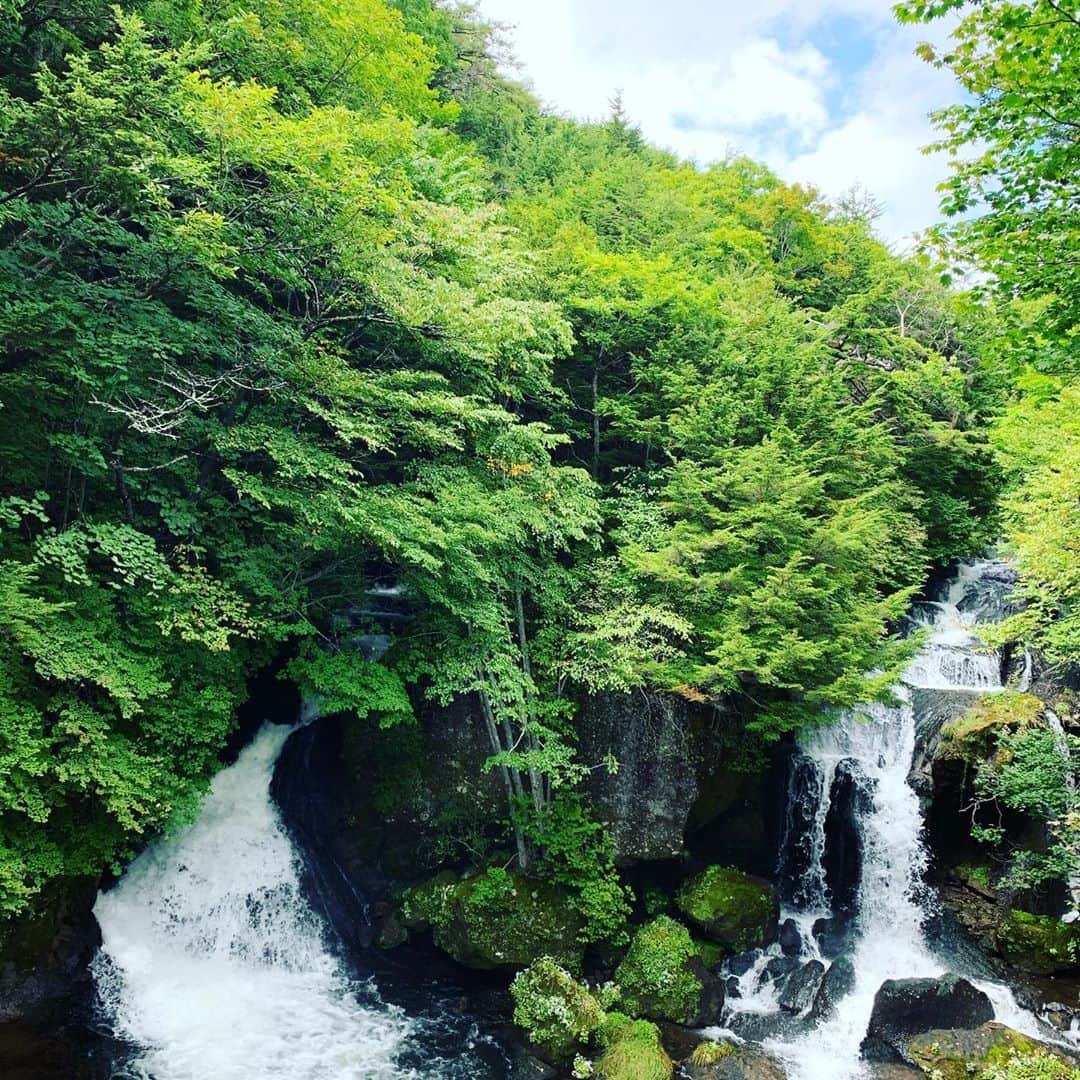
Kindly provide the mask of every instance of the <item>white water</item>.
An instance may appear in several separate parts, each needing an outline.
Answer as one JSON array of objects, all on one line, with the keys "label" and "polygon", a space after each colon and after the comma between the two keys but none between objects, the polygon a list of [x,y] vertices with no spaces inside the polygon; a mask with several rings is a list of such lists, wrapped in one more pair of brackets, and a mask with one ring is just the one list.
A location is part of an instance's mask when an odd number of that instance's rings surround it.
[{"label": "white water", "polygon": [[[821,778],[820,802],[811,832],[814,859],[807,905],[796,915],[804,941],[803,961],[819,954],[807,930],[817,916],[829,913],[824,884],[825,817],[833,778],[840,761],[854,761],[873,785],[872,809],[861,818],[863,863],[857,898],[853,938],[854,986],[833,1015],[797,1037],[766,1039],[765,1047],[783,1061],[792,1080],[849,1080],[869,1075],[860,1059],[860,1045],[866,1033],[875,993],[887,978],[936,977],[948,970],[927,944],[923,929],[927,914],[922,880],[927,861],[919,799],[907,781],[916,741],[915,719],[909,687],[985,693],[1001,689],[1000,657],[979,652],[974,630],[975,615],[958,607],[977,585],[984,563],[963,567],[944,600],[933,605],[921,621],[929,630],[929,640],[914,658],[896,692],[899,702],[895,707],[873,706],[846,714],[831,725],[808,734],[800,743],[801,752],[812,760]],[[990,997],[998,1020],[1044,1039],[1047,1033],[1029,1013],[1023,1012],[1006,986],[974,980]],[[776,988],[770,984],[753,990],[752,973],[743,980],[751,992],[731,1003],[735,1011],[754,1014],[775,1010]]]},{"label": "white water", "polygon": [[196,822],[182,833],[153,844],[135,860],[117,886],[99,896],[95,909],[104,941],[92,967],[104,1011],[118,1037],[139,1048],[121,1075],[146,1080],[397,1080],[420,1075],[396,1063],[413,1030],[408,1019],[380,1002],[370,989],[347,978],[326,946],[323,926],[301,895],[298,857],[278,817],[269,790],[273,768],[291,729],[267,724],[231,767],[218,774]]}]

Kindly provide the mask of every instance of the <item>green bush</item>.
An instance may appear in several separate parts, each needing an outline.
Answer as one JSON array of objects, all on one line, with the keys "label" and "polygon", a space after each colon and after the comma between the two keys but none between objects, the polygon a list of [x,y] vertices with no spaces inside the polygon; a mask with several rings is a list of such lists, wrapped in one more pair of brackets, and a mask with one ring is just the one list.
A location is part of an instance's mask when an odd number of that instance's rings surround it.
[{"label": "green bush", "polygon": [[624,1001],[629,1011],[635,1014],[682,1023],[688,1022],[697,1011],[703,984],[690,968],[690,961],[698,955],[689,931],[681,924],[666,916],[660,916],[637,930],[627,954],[615,973],[615,981],[622,988]]},{"label": "green bush", "polygon": [[779,905],[770,885],[737,870],[713,866],[689,879],[680,889],[676,899],[679,909],[701,933],[734,954],[767,944],[775,936],[779,918]]},{"label": "green bush", "polygon": [[660,1034],[656,1025],[644,1020],[633,1020],[622,1014],[614,1013],[609,1015],[599,1029],[599,1039],[604,1051],[596,1064],[594,1075],[600,1080],[671,1080],[674,1070],[673,1064],[661,1045]]},{"label": "green bush", "polygon": [[515,1022],[548,1058],[554,1061],[568,1060],[578,1044],[585,1042],[604,1020],[603,1010],[591,993],[550,957],[543,957],[518,974],[511,985],[511,992],[515,1005],[513,1017]]}]

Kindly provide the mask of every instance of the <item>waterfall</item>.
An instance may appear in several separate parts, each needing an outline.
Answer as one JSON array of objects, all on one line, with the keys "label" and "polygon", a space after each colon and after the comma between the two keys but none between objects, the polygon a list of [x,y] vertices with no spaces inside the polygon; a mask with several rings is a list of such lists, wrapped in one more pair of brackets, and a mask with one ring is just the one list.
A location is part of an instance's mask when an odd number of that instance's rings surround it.
[{"label": "waterfall", "polygon": [[[760,1039],[782,1061],[792,1080],[848,1080],[869,1075],[859,1056],[877,990],[886,979],[941,976],[949,967],[930,946],[923,931],[931,901],[922,882],[928,859],[918,796],[907,781],[916,744],[916,720],[910,688],[977,694],[1002,690],[1000,656],[983,652],[974,628],[981,617],[1000,609],[1000,564],[976,563],[962,566],[943,600],[923,606],[914,619],[926,629],[928,640],[913,659],[895,691],[896,705],[871,705],[848,712],[830,724],[803,735],[791,771],[786,832],[779,862],[780,890],[786,918],[793,916],[804,937],[802,960],[821,958],[821,949],[811,934],[817,919],[835,913],[839,898],[830,880],[843,882],[844,872],[827,819],[836,797],[838,778],[845,773],[858,783],[864,796],[852,803],[850,828],[858,835],[859,861],[852,918],[841,947],[854,966],[854,978],[835,1010],[823,1017],[804,1016],[797,1021],[777,1016],[771,1028],[761,1018],[776,1008],[776,984],[761,980],[770,955],[778,955],[777,945],[760,956],[740,979],[740,996],[730,1000],[724,1032]],[[992,999],[998,1019],[1031,1034],[1047,1037],[1034,1017],[1020,1009],[1006,986],[975,980]],[[983,575],[994,577],[994,586],[984,585]]]},{"label": "waterfall", "polygon": [[327,946],[325,928],[302,897],[298,855],[281,824],[269,790],[273,768],[291,729],[267,724],[232,766],[218,774],[195,822],[184,831],[154,843],[135,860],[115,887],[99,895],[95,910],[104,941],[92,967],[104,1017],[116,1036],[133,1047],[132,1058],[117,1075],[139,1080],[388,1080],[447,1074],[438,1068],[419,1072],[401,1063],[417,1029],[400,1011],[384,1005],[370,986],[351,980]]}]

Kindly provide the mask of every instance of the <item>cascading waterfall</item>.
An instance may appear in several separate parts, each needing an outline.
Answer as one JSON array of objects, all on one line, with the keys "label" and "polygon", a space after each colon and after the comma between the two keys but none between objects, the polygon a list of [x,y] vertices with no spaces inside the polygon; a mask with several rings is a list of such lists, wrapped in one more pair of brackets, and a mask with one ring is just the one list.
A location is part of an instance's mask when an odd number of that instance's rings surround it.
[{"label": "cascading waterfall", "polygon": [[416,1023],[381,1002],[372,988],[349,977],[327,946],[325,928],[302,896],[298,855],[281,824],[269,790],[274,765],[292,729],[267,724],[232,766],[218,775],[194,825],[152,845],[134,861],[116,887],[100,895],[95,908],[104,943],[92,966],[104,1016],[116,1036],[134,1048],[130,1060],[114,1075],[149,1080],[399,1080],[422,1076],[473,1076],[477,1073],[433,1065],[418,1071],[402,1063],[417,1035]]},{"label": "cascading waterfall", "polygon": [[[918,796],[907,781],[916,742],[916,721],[911,689],[982,693],[1002,689],[1000,656],[980,651],[972,626],[982,618],[996,616],[1002,598],[982,580],[993,576],[998,564],[976,563],[963,566],[942,601],[925,605],[914,619],[928,630],[928,640],[907,669],[894,706],[875,705],[841,716],[835,723],[806,734],[793,763],[786,836],[778,868],[786,917],[793,917],[803,936],[802,961],[821,958],[821,946],[812,933],[819,919],[835,914],[838,899],[830,885],[827,817],[841,771],[857,779],[865,796],[852,810],[861,857],[845,951],[853,965],[854,977],[836,1008],[824,1017],[804,1016],[797,1021],[775,1014],[779,980],[768,981],[768,959],[778,955],[777,945],[762,955],[740,979],[739,996],[730,1000],[726,1031],[763,1039],[765,1046],[785,1063],[792,1080],[847,1080],[868,1075],[859,1055],[877,990],[885,979],[940,976],[949,968],[933,951],[924,934],[929,899],[922,883],[927,861]],[[1020,1009],[1007,987],[974,979],[992,999],[998,1020],[1045,1038],[1036,1018]],[[778,1020],[771,1029],[762,1025],[762,1015],[773,1012]]]}]

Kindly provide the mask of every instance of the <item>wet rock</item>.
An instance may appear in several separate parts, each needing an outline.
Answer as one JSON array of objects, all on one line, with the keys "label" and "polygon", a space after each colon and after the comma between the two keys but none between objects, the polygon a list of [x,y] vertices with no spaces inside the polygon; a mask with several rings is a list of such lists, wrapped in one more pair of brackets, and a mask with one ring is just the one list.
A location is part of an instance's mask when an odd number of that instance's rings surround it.
[{"label": "wet rock", "polygon": [[713,866],[692,877],[682,885],[676,897],[677,906],[696,930],[732,954],[767,945],[776,939],[779,922],[779,904],[771,883],[736,870]]},{"label": "wet rock", "polygon": [[916,1035],[939,1028],[972,1029],[991,1021],[994,1014],[990,999],[967,980],[954,974],[948,974],[936,979],[927,978],[887,980],[876,993],[867,1034],[862,1045],[863,1056],[870,1061],[898,1061],[910,1064],[918,1064],[908,1054],[908,1044]]},{"label": "wet rock", "polygon": [[940,1080],[968,1080],[973,1075],[981,1075],[984,1069],[1005,1059],[1013,1053],[1027,1054],[1038,1051],[1057,1060],[1067,1067],[1075,1067],[1076,1061],[1060,1049],[1037,1041],[1001,1024],[989,1022],[976,1028],[968,1030],[931,1030],[911,1039],[905,1049],[906,1057],[926,1073]]},{"label": "wet rock", "polygon": [[88,879],[56,881],[41,899],[42,914],[22,917],[2,928],[0,939],[0,1023],[18,1020],[54,1003],[63,1002],[87,990],[91,983],[88,965],[101,942],[100,930],[91,910],[97,893],[96,881]]},{"label": "wet rock", "polygon": [[787,763],[785,819],[783,829],[783,841],[778,872],[779,892],[785,902],[802,909],[820,901],[811,886],[816,876],[813,870],[818,855],[815,824],[819,805],[822,795],[823,775],[817,763],[806,754],[793,754]]},{"label": "wet rock", "polygon": [[1052,1027],[1061,1032],[1070,1032],[1073,1023],[1080,1015],[1076,1009],[1060,1002],[1055,1001],[1046,1004],[1040,1011],[1041,1018]]},{"label": "wet rock", "polygon": [[800,956],[803,947],[802,936],[794,919],[788,918],[781,925],[779,929],[778,938],[782,953],[786,956]]},{"label": "wet rock", "polygon": [[741,987],[739,977],[732,975],[725,980],[726,993],[729,998],[737,998],[741,996]]},{"label": "wet rock", "polygon": [[702,1042],[696,1049],[690,1060],[683,1064],[681,1074],[691,1080],[785,1080],[785,1074],[777,1062],[761,1051],[746,1045],[739,1045],[723,1042]]},{"label": "wet rock", "polygon": [[752,950],[729,957],[725,962],[724,967],[730,975],[741,976],[751,969],[760,955],[760,950]]},{"label": "wet rock", "polygon": [[820,918],[813,923],[812,934],[823,956],[830,958],[840,955],[847,945],[849,929],[849,924],[847,920],[837,916],[827,918]]},{"label": "wet rock", "polygon": [[764,966],[763,981],[779,981],[791,975],[799,966],[799,960],[794,957],[780,956],[772,959]]},{"label": "wet rock", "polygon": [[861,876],[863,857],[863,841],[860,823],[873,807],[872,785],[855,760],[845,760],[837,764],[829,795],[829,807],[825,824],[825,846],[823,860],[826,884],[834,911],[849,912],[853,909]]},{"label": "wet rock", "polygon": [[778,999],[780,1009],[799,1015],[812,1007],[825,974],[825,966],[819,960],[811,960],[790,974],[786,979]]},{"label": "wet rock", "polygon": [[855,979],[854,965],[849,957],[840,957],[833,961],[826,972],[816,993],[810,1015],[811,1019],[816,1020],[827,1018],[835,1013],[838,1003],[852,991]]},{"label": "wet rock", "polygon": [[692,713],[692,704],[678,696],[647,693],[605,693],[583,701],[580,724],[582,759],[599,761],[608,753],[620,761],[617,773],[602,769],[591,771],[586,783],[591,814],[608,826],[620,865],[672,857],[682,852],[687,820],[700,791],[698,776],[704,751]]}]

